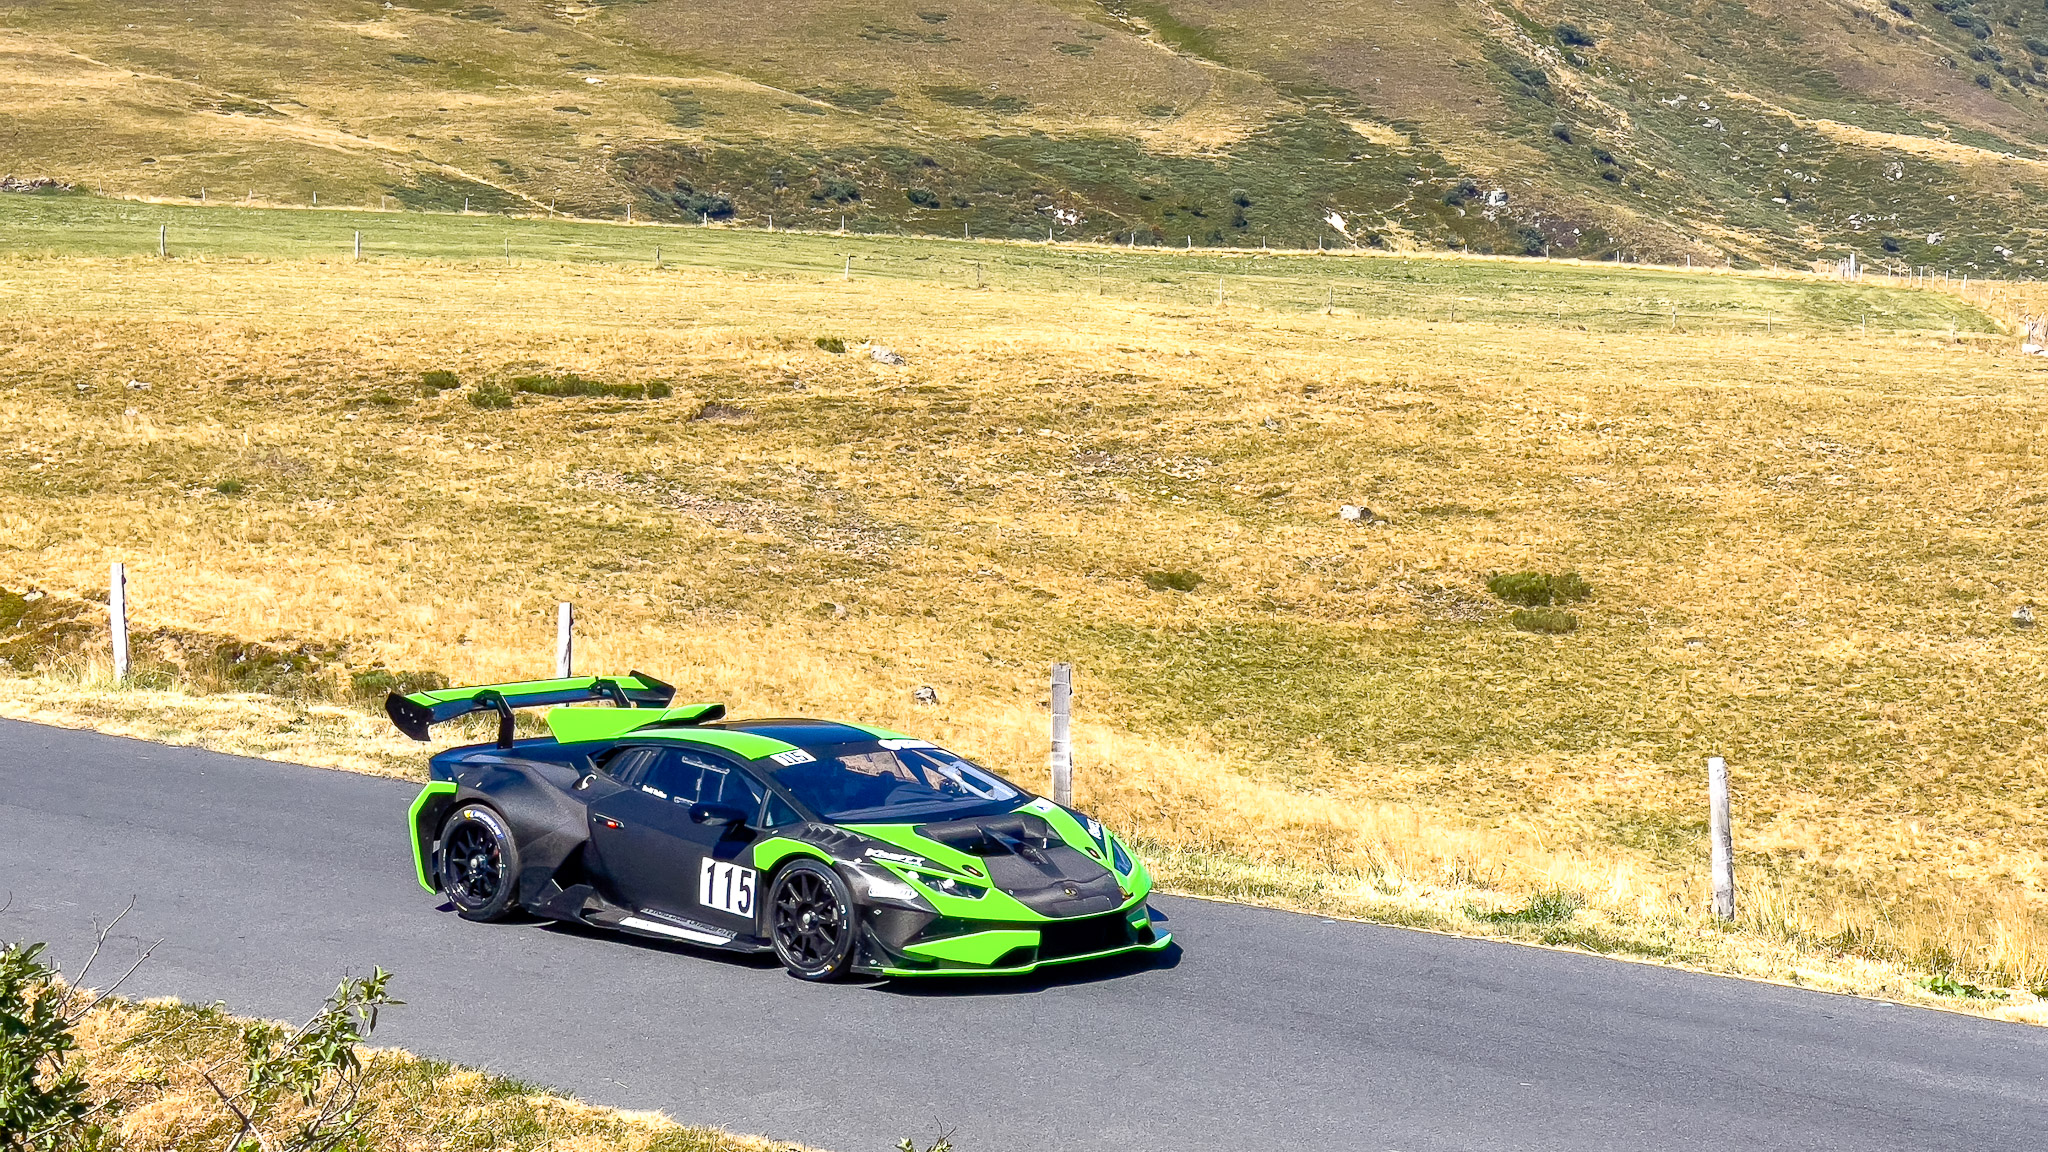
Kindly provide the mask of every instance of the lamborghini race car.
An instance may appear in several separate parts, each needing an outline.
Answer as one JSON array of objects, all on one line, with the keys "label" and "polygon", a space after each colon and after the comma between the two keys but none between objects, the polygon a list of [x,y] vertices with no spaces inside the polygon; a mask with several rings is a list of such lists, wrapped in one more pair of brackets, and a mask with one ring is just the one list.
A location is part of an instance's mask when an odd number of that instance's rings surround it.
[{"label": "lamborghini race car", "polygon": [[[498,740],[433,755],[429,782],[412,805],[410,834],[419,882],[469,920],[492,921],[521,910],[543,917],[712,948],[776,955],[790,973],[811,981],[844,975],[1017,974],[1046,965],[1166,948],[1170,942],[1147,905],[1152,879],[1126,846],[1096,820],[1026,792],[993,773],[930,742],[869,725],[802,719],[727,721],[721,703],[673,706],[674,688],[637,672],[625,677],[560,679],[390,695],[385,711],[402,732],[423,742],[434,725],[479,712],[497,713]],[[546,737],[515,738],[514,708],[549,707]]]}]

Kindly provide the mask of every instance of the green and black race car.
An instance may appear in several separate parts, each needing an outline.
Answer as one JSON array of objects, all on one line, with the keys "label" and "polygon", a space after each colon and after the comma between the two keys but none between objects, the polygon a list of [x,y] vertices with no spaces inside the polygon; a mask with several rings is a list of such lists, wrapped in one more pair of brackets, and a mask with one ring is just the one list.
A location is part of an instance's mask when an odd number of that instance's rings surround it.
[{"label": "green and black race car", "polygon": [[[424,741],[432,725],[478,712],[498,713],[498,741],[449,750],[431,757],[429,782],[412,806],[410,830],[419,882],[471,920],[497,920],[513,911],[720,949],[774,953],[792,974],[823,981],[851,972],[875,976],[1025,973],[1044,965],[1164,949],[1171,943],[1146,902],[1152,883],[1143,865],[1098,821],[1030,793],[930,742],[869,725],[802,719],[728,721],[720,703],[673,706],[674,688],[638,672],[622,677],[561,679],[391,695],[386,712],[405,734]],[[545,706],[549,737],[515,739],[514,708]]]}]

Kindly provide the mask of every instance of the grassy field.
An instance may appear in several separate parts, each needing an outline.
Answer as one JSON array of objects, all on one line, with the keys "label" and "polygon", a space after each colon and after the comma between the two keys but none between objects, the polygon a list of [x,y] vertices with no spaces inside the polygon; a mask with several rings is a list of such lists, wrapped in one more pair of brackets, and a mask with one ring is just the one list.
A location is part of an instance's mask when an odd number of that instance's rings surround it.
[{"label": "grassy field", "polygon": [[2024,275],[2044,259],[2038,209],[2047,194],[2048,9],[2014,0],[1909,15],[1913,5],[1670,5],[1631,0],[1530,0],[1477,6],[1442,0],[1182,0],[874,2],[783,0],[736,10],[668,0],[613,4],[528,0],[219,0],[201,7],[169,0],[12,4],[0,17],[0,150],[12,175],[51,177],[118,196],[525,211],[556,205],[580,215],[685,221],[707,213],[818,226],[847,213],[865,230],[1034,237],[1057,219],[1063,238],[1143,237],[1198,246],[1358,244],[1400,248],[1802,264],[1858,252],[1871,263]]},{"label": "grassy field", "polygon": [[[2043,591],[2029,541],[2048,520],[2040,411],[2047,371],[1974,304],[1930,290],[1626,267],[1354,255],[1222,255],[425,216],[183,209],[67,198],[0,198],[0,587],[54,594],[17,604],[21,631],[103,586],[108,561],[127,561],[145,665],[165,682],[346,698],[351,677],[379,668],[482,682],[546,670],[555,600],[578,604],[586,669],[641,667],[744,713],[854,714],[933,736],[1042,785],[1045,662],[1076,662],[1080,801],[1145,840],[1177,886],[1896,994],[1933,975],[2002,990],[1997,1012],[2032,1019],[2048,983],[2043,826],[2042,635],[2008,619]],[[22,658],[11,711],[175,735],[220,723],[286,754],[397,771],[418,764],[354,708],[107,690],[90,660]],[[1704,757],[1733,765],[1743,917],[1737,933],[1704,921]],[[1554,618],[1515,617],[1488,577],[1521,570],[1581,574],[1592,593]],[[520,392],[519,380],[575,376],[659,399]],[[298,653],[291,668],[206,646],[200,636]],[[156,224],[171,224],[173,259],[154,258]],[[863,340],[900,352],[903,367],[868,359]]]}]

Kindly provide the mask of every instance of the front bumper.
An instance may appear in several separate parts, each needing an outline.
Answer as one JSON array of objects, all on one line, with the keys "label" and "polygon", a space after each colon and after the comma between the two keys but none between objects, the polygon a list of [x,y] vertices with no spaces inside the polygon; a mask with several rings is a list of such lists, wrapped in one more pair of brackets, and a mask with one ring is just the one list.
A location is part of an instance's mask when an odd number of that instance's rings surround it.
[{"label": "front bumper", "polygon": [[1170,934],[1157,927],[1148,906],[1141,902],[1121,910],[1093,916],[1029,923],[978,922],[922,918],[922,922],[871,912],[863,924],[862,944],[853,969],[864,974],[883,976],[970,975],[1017,975],[1052,965],[1072,963],[1138,952],[1158,952],[1172,943]]}]

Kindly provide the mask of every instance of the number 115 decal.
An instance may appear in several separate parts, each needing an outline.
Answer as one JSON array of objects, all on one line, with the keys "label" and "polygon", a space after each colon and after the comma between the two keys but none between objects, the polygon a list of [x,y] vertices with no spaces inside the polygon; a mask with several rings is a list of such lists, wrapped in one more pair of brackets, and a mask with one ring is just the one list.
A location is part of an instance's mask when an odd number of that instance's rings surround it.
[{"label": "number 115 decal", "polygon": [[754,913],[755,888],[756,874],[755,870],[731,863],[705,859],[701,865],[699,895],[701,904],[735,915],[751,917]]}]

